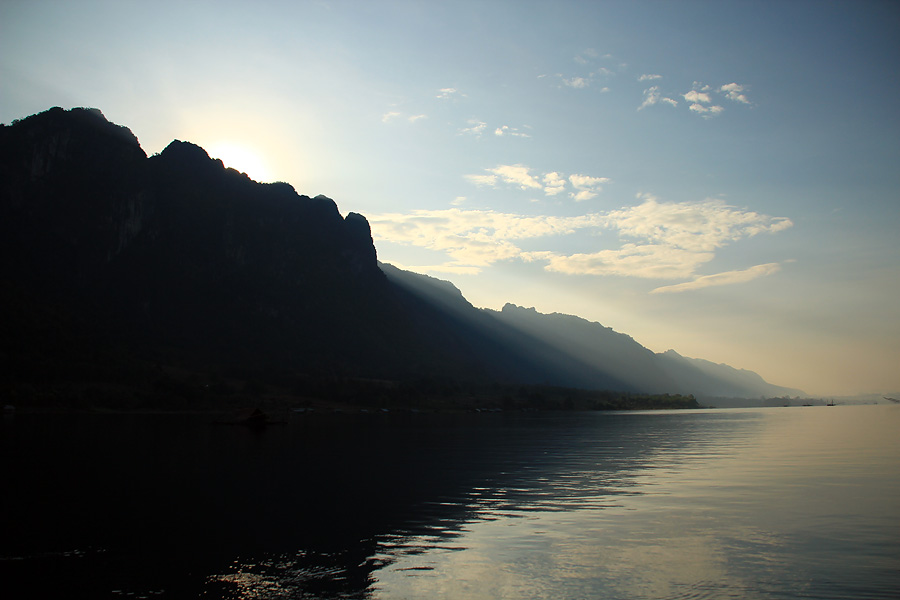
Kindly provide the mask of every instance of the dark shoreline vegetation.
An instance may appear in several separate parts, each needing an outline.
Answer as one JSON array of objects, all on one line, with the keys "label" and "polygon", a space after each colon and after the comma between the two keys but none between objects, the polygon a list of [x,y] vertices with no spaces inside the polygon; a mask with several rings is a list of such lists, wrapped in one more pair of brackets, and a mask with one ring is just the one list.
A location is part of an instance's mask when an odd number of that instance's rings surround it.
[{"label": "dark shoreline vegetation", "polygon": [[143,383],[111,380],[23,383],[12,389],[6,401],[22,412],[116,412],[143,413],[168,412],[181,413],[198,412],[231,415],[248,408],[258,408],[276,420],[291,411],[315,413],[398,411],[443,412],[448,411],[561,411],[693,409],[702,407],[692,395],[668,394],[645,394],[604,390],[590,390],[538,384],[474,383],[446,380],[392,381],[342,377],[313,377],[298,375],[268,375],[244,372],[211,375],[169,367],[156,366],[149,371]]}]

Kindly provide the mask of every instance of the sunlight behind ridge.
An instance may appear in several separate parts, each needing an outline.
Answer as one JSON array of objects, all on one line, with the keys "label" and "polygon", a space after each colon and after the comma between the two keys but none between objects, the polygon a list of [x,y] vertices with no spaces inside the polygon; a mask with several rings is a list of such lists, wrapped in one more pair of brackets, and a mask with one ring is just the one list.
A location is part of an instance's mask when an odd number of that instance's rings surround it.
[{"label": "sunlight behind ridge", "polygon": [[236,142],[221,142],[211,146],[208,153],[213,158],[220,158],[225,166],[247,174],[250,178],[259,182],[270,182],[272,178],[272,172],[263,154],[251,146]]}]

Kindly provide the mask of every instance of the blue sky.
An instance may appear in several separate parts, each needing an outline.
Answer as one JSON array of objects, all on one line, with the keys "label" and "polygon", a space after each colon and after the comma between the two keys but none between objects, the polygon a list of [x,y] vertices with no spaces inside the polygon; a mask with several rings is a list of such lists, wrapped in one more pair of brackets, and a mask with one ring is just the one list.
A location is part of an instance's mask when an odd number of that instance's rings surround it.
[{"label": "blue sky", "polygon": [[56,106],[97,106],[110,120],[130,127],[150,155],[176,139],[191,141],[256,179],[288,181],[302,194],[330,196],[341,210],[368,216],[380,260],[452,281],[474,305],[498,309],[506,302],[585,317],[624,332],[655,351],[669,350],[757,371],[769,381],[820,395],[900,391],[900,123],[899,112],[900,5],[893,2],[256,2],[7,2],[0,3],[0,121],[5,123]]}]

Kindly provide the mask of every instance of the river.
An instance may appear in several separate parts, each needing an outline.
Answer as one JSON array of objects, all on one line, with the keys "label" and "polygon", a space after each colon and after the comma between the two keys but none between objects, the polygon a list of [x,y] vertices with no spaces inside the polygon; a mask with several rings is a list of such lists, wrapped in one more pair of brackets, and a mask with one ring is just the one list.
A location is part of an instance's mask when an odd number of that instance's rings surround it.
[{"label": "river", "polygon": [[465,599],[894,598],[900,583],[900,406],[881,405],[613,413],[345,414],[291,414],[287,424],[256,431],[237,426],[214,425],[203,415],[20,415],[4,418],[0,432],[3,532],[0,538],[0,572],[6,597],[267,599],[272,598]]}]

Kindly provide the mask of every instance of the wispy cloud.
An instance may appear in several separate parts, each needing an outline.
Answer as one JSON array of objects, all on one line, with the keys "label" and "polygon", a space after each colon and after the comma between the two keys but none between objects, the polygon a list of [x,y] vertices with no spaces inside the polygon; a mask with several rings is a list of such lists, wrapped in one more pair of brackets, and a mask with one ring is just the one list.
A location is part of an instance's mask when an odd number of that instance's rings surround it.
[{"label": "wispy cloud", "polygon": [[639,111],[647,107],[652,106],[661,102],[673,106],[677,106],[678,102],[675,100],[669,97],[662,96],[659,86],[652,86],[649,88],[644,90],[644,99],[642,103],[638,108]]},{"label": "wispy cloud", "polygon": [[368,216],[375,241],[384,240],[425,248],[445,253],[450,259],[439,265],[410,267],[414,270],[440,272],[476,272],[497,262],[516,259],[528,261],[534,260],[530,253],[525,252],[514,243],[519,240],[572,233],[577,229],[596,225],[594,216],[573,217],[527,216],[483,210],[464,210],[456,208],[441,210],[419,210],[408,214],[396,213]]},{"label": "wispy cloud", "polygon": [[599,52],[595,49],[591,48],[587,48],[578,55],[574,56],[574,61],[581,65],[587,64],[600,56]]},{"label": "wispy cloud", "polygon": [[556,172],[545,173],[542,179],[545,186],[544,189],[546,195],[550,196],[554,196],[564,191],[566,186],[566,179]]},{"label": "wispy cloud", "polygon": [[460,130],[460,133],[468,134],[476,136],[476,137],[481,135],[487,127],[487,123],[475,119],[471,119],[466,122],[469,126],[464,128]]},{"label": "wispy cloud", "polygon": [[684,292],[701,289],[708,287],[748,282],[757,278],[770,275],[780,271],[781,267],[780,263],[767,263],[741,270],[736,270],[698,277],[692,281],[673,285],[656,288],[649,293],[655,294]]},{"label": "wispy cloud", "polygon": [[683,95],[684,99],[688,102],[693,103],[710,103],[710,98],[709,94],[704,92],[700,92],[696,90],[693,90]]},{"label": "wispy cloud", "polygon": [[525,137],[523,138],[531,137],[529,134],[522,132],[517,128],[513,128],[506,125],[504,125],[495,129],[494,134],[499,137],[507,136],[518,137]]},{"label": "wispy cloud", "polygon": [[517,186],[522,190],[533,189],[543,189],[543,185],[535,177],[530,174],[530,168],[517,164],[515,165],[502,165],[490,170],[490,171],[498,176],[503,182]]},{"label": "wispy cloud", "polygon": [[497,175],[490,174],[488,175],[479,175],[473,174],[471,175],[466,175],[463,177],[470,182],[478,186],[487,186],[491,187],[495,186],[498,180]]},{"label": "wispy cloud", "polygon": [[750,104],[750,102],[742,92],[745,92],[745,87],[736,83],[730,83],[720,87],[719,91],[725,94],[726,98],[735,102],[746,104]]},{"label": "wispy cloud", "polygon": [[[488,123],[475,119],[471,119],[467,121],[467,126],[459,130],[459,133],[464,134],[471,135],[475,137],[481,137],[488,128]],[[492,130],[495,137],[506,137],[531,138],[530,134],[522,131],[518,128],[507,125],[499,125]]]},{"label": "wispy cloud", "polygon": [[420,120],[427,118],[427,115],[423,114],[411,115],[396,111],[390,111],[382,115],[381,121],[384,123],[394,122],[398,120],[405,120],[410,123],[414,123]]},{"label": "wispy cloud", "polygon": [[610,178],[575,174],[568,177],[557,172],[551,172],[533,175],[529,167],[519,164],[513,165],[500,165],[491,169],[486,169],[487,175],[480,174],[464,175],[465,179],[477,185],[482,186],[496,187],[501,184],[512,185],[526,191],[540,189],[548,196],[555,196],[566,190],[567,185],[571,185],[573,191],[568,195],[577,201],[587,200],[596,197],[602,189],[601,185],[611,182]]},{"label": "wispy cloud", "polygon": [[[594,49],[587,49],[574,57],[574,62],[583,67],[578,73],[568,75],[561,73],[556,73],[553,77],[564,86],[575,89],[586,89],[599,81],[603,81],[615,75],[616,71],[598,63],[614,59],[611,55],[602,55]],[[599,90],[603,92],[608,91],[608,87],[604,86]],[[546,78],[547,74],[541,74],[538,78]],[[624,64],[619,66],[624,69]]]},{"label": "wispy cloud", "polygon": [[565,78],[563,76],[562,80],[563,84],[569,87],[579,89],[583,88],[588,87],[589,83],[589,79],[583,77],[575,76],[577,77]]},{"label": "wispy cloud", "polygon": [[439,99],[444,99],[463,98],[467,95],[463,93],[457,89],[452,87],[448,87],[439,89],[437,94],[435,97]]},{"label": "wispy cloud", "polygon": [[[540,215],[530,216],[484,210],[463,210],[456,208],[430,211],[422,210],[407,214],[395,213],[369,216],[374,238],[444,252],[449,258],[443,264],[415,267],[411,270],[442,272],[476,272],[497,262],[513,260],[543,263],[546,270],[574,275],[612,276],[658,279],[694,279],[684,283],[656,288],[653,293],[666,293],[744,282],[778,271],[778,263],[769,263],[744,270],[697,277],[697,270],[714,259],[716,250],[731,243],[763,233],[773,234],[791,227],[792,221],[733,207],[713,198],[701,202],[665,203],[651,196],[641,196],[641,204],[604,213],[593,213],[570,217]],[[575,234],[578,230],[602,238],[617,234],[620,247],[589,253],[561,253],[554,249],[555,237]],[[545,174],[542,180],[546,188],[559,187],[562,176],[555,172]],[[526,251],[520,247],[521,240],[547,239],[543,249],[533,241],[528,246],[539,248]],[[517,182],[529,182],[530,174],[511,170],[508,175]],[[504,178],[499,174],[488,175],[496,181]]]},{"label": "wispy cloud", "polygon": [[660,202],[654,195],[643,195],[641,204],[607,213],[608,225],[617,229],[626,237],[698,252],[711,251],[728,243],[763,233],[774,233],[791,227],[793,223],[788,219],[769,216],[731,206],[718,199],[707,199],[703,201],[678,203]]},{"label": "wispy cloud", "polygon": [[569,181],[576,190],[569,195],[578,202],[591,199],[597,196],[602,189],[601,185],[610,182],[610,179],[606,177],[593,177],[584,175],[574,174],[569,176]]},{"label": "wispy cloud", "polygon": [[689,105],[689,110],[705,117],[709,117],[716,116],[725,110],[722,106],[715,105],[707,107],[699,103],[694,103]]},{"label": "wispy cloud", "polygon": [[[726,109],[718,102],[725,99],[741,104],[750,105],[751,103],[744,93],[746,86],[735,83],[731,83],[715,87],[695,81],[691,90],[685,93],[676,94],[684,99],[689,111],[705,118],[710,118],[721,114]],[[675,107],[680,103],[671,95],[663,91],[659,85],[653,85],[643,91],[643,102],[638,106],[638,110],[662,103]],[[645,74],[638,77],[638,81],[654,81],[662,77],[658,75]]]},{"label": "wispy cloud", "polygon": [[724,111],[724,107],[715,102],[713,94],[720,98],[724,98],[733,102],[750,106],[750,101],[744,93],[746,86],[732,82],[715,88],[695,82],[692,90],[682,95],[689,104],[689,110],[706,118],[710,118],[720,114]]},{"label": "wispy cloud", "polygon": [[699,253],[671,246],[647,244],[624,244],[621,248],[614,250],[605,250],[594,253],[581,253],[569,255],[553,255],[548,258],[547,270],[573,275],[618,276],[657,279],[667,279],[688,277],[701,265],[713,259],[715,255],[711,252]]}]

